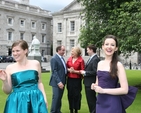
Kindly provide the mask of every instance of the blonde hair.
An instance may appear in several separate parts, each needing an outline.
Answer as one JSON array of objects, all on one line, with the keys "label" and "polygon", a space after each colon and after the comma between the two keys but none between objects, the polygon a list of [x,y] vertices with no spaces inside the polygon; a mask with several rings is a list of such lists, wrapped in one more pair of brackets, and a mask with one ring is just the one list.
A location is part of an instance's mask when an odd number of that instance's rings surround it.
[{"label": "blonde hair", "polygon": [[79,47],[72,47],[72,51],[73,49],[75,53],[76,51],[77,56],[81,56],[82,51],[81,50]]}]

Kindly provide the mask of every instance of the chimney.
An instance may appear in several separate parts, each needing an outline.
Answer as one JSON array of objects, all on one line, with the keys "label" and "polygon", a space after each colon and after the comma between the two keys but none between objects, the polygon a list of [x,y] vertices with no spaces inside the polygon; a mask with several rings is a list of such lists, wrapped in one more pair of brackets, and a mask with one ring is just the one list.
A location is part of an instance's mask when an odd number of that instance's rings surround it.
[{"label": "chimney", "polygon": [[29,1],[31,0],[20,0],[20,3],[25,4],[29,4]]}]

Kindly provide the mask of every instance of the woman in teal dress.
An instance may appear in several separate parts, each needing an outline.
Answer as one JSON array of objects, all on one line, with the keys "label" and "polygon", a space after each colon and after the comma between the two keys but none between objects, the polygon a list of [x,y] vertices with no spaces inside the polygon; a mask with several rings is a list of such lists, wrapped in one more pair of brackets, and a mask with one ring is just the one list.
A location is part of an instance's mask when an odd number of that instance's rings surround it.
[{"label": "woman in teal dress", "polygon": [[9,94],[8,98],[7,98],[5,106],[4,113],[48,113],[47,106],[47,100],[43,84],[41,81],[41,68],[40,63],[36,60],[28,60],[27,58],[28,50],[28,46],[27,42],[23,40],[19,40],[19,41],[14,42],[12,46],[12,54],[16,62],[11,64],[6,67],[6,70],[0,70],[0,78],[2,81],[3,82],[2,89],[6,94]]}]

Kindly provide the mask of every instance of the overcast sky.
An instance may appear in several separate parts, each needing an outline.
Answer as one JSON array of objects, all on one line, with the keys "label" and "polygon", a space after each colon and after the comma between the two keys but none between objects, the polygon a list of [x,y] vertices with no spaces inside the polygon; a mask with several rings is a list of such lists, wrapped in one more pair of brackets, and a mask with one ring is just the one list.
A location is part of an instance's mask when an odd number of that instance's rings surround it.
[{"label": "overcast sky", "polygon": [[[58,12],[59,11],[71,3],[73,0],[29,0],[31,5],[33,5],[41,7],[43,9],[48,10],[52,12]],[[18,1],[20,0],[15,0]]]}]

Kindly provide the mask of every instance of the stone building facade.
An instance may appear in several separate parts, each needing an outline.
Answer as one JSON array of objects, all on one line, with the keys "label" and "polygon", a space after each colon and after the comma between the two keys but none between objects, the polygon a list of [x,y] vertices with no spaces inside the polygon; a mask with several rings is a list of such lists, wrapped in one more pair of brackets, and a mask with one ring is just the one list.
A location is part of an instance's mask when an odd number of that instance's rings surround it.
[{"label": "stone building facade", "polygon": [[[52,14],[53,18],[53,54],[57,53],[56,52],[55,50],[58,45],[64,45],[66,48],[66,56],[70,56],[70,52],[72,47],[77,46],[81,47],[80,46],[79,42],[78,40],[80,32],[80,28],[84,21],[82,19],[82,15],[81,17],[80,13],[82,10],[82,6],[75,0],[74,1],[70,3],[70,4],[60,11]],[[82,49],[83,53],[83,57],[84,55],[84,49]]]},{"label": "stone building facade", "polygon": [[[79,40],[78,42],[80,31],[81,25],[85,24],[84,23],[84,20],[82,20],[82,13],[83,8],[80,3],[77,2],[77,0],[75,0],[72,2],[62,10],[58,12],[52,14],[53,18],[53,54],[55,54],[56,53],[55,48],[59,45],[64,45],[66,48],[66,60],[70,55],[71,49],[73,46],[77,46],[80,47]],[[121,55],[120,57],[120,61],[124,64],[129,64],[131,62],[133,64],[141,64],[141,55],[136,52],[134,54],[133,52],[129,58],[125,58],[125,57]],[[88,58],[88,56],[86,56],[86,52],[84,48],[82,48],[82,55],[85,60],[89,59]],[[97,52],[100,57],[104,57],[104,54],[102,50],[101,50]],[[81,16],[80,14],[81,13]]]},{"label": "stone building facade", "polygon": [[[84,22],[82,19],[82,15],[79,14],[83,11],[83,7],[75,0],[68,5],[63,9],[51,15],[51,12],[47,10],[44,10],[37,6],[33,6],[29,4],[29,0],[20,0],[20,2],[19,2],[12,0],[0,0],[0,56],[3,55],[11,55],[11,47],[12,43],[16,40],[23,39],[27,41],[30,46],[32,40],[35,35],[40,42],[40,49],[41,55],[47,57],[47,55],[51,55],[51,47],[53,44],[53,54],[55,54],[57,50],[55,50],[58,45],[64,45],[66,48],[66,59],[70,56],[71,48],[75,46],[80,46],[78,39],[79,39],[80,29]],[[133,53],[129,58],[120,57],[120,58],[123,63],[129,63],[131,61],[132,64],[140,64],[141,62],[141,55],[137,53]],[[82,48],[82,56],[83,56],[86,61],[87,59],[86,52],[84,48]],[[101,57],[105,56],[104,55],[101,50],[100,53],[100,57]]]},{"label": "stone building facade", "polygon": [[13,41],[21,39],[26,40],[29,46],[34,36],[38,37],[37,38],[40,42],[40,51],[42,56],[49,55],[50,55],[51,51],[52,39],[52,23],[51,25],[52,17],[50,11],[41,9],[41,8],[37,6],[33,6],[29,4],[29,0],[20,0],[20,2],[19,2],[12,0],[0,0],[0,55],[11,55],[11,46],[13,42]]}]

